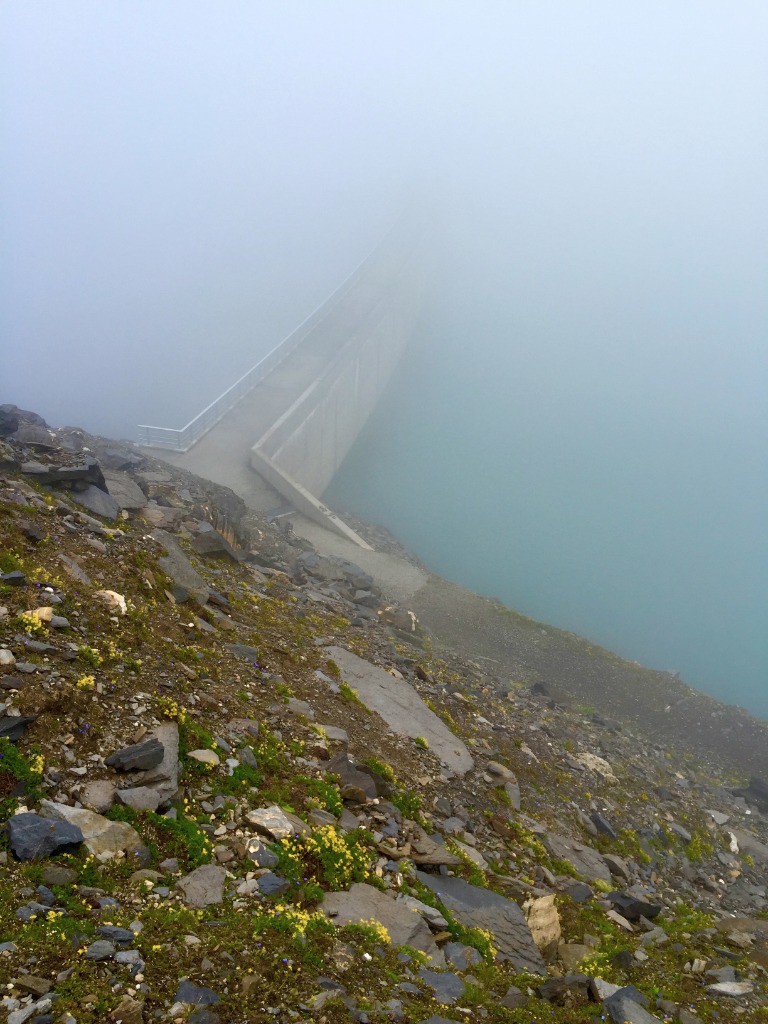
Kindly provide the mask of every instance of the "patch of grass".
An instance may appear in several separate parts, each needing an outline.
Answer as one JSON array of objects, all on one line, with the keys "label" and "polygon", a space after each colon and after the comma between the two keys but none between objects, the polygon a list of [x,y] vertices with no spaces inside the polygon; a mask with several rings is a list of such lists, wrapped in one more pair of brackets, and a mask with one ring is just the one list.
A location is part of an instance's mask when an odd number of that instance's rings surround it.
[{"label": "patch of grass", "polygon": [[685,852],[688,859],[691,863],[699,863],[711,857],[714,852],[714,845],[706,835],[700,831],[695,831],[692,835],[691,841],[686,847]]},{"label": "patch of grass", "polygon": [[189,868],[197,867],[210,861],[213,845],[211,838],[202,830],[197,822],[180,813],[176,819],[168,818],[150,811],[138,812],[125,806],[115,805],[105,815],[111,820],[127,822],[135,828],[150,851],[153,861],[157,862],[169,857],[176,857]]},{"label": "patch of grass", "polygon": [[0,553],[0,572],[7,573],[18,571],[23,572],[25,568],[23,559],[19,553],[13,550],[7,550]]},{"label": "patch of grass", "polygon": [[88,645],[82,645],[78,647],[77,652],[79,659],[88,665],[94,668],[99,668],[103,663],[103,657],[97,649]]},{"label": "patch of grass", "polygon": [[339,692],[341,697],[349,702],[358,706],[366,712],[370,714],[370,711],[361,700],[357,691],[351,686],[345,682],[341,682],[339,685]]},{"label": "patch of grass", "polygon": [[412,820],[421,822],[423,818],[421,814],[421,810],[423,802],[421,798],[418,794],[404,789],[397,792],[390,797],[391,803],[399,809],[405,818]]},{"label": "patch of grass", "polygon": [[325,780],[300,776],[296,781],[305,787],[308,795],[307,804],[312,800],[317,801],[321,809],[325,810],[337,817],[341,816],[343,809],[343,801],[338,789],[335,785]]},{"label": "patch of grass", "polygon": [[394,771],[392,767],[374,756],[369,756],[363,763],[364,767],[368,768],[372,772],[391,784],[397,785],[397,779]]}]

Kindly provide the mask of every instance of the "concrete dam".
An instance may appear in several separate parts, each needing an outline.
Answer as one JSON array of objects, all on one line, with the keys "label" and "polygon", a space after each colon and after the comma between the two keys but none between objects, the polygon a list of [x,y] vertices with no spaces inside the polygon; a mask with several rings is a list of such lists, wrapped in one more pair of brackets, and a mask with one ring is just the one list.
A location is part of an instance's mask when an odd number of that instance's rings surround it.
[{"label": "concrete dam", "polygon": [[139,426],[139,444],[156,449],[163,459],[233,489],[255,510],[272,513],[285,505],[362,547],[369,547],[350,526],[323,504],[321,497],[381,397],[412,334],[423,294],[422,231],[413,224],[398,224],[330,297],[280,344],[182,428]]}]

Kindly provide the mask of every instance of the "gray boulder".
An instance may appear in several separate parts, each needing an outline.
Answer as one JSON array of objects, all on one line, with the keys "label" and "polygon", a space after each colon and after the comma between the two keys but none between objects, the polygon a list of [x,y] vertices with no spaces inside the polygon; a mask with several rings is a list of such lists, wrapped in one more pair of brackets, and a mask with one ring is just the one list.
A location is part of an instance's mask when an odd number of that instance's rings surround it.
[{"label": "gray boulder", "polygon": [[419,977],[433,992],[440,1003],[446,1005],[452,1004],[462,997],[466,989],[466,985],[461,978],[450,972],[443,973],[423,968],[419,971]]},{"label": "gray boulder", "polygon": [[603,1002],[603,1007],[607,1012],[613,1024],[659,1024],[659,1018],[649,1013],[637,1000],[637,990],[630,987],[620,989]]},{"label": "gray boulder", "polygon": [[601,854],[593,848],[564,836],[553,833],[547,833],[542,837],[543,844],[553,858],[567,861],[578,874],[589,881],[593,881],[599,879],[610,884],[612,880],[611,874],[608,866]]},{"label": "gray boulder", "polygon": [[147,505],[147,499],[140,487],[135,483],[129,475],[120,472],[107,470],[104,474],[109,493],[120,509],[132,510],[142,508]]},{"label": "gray boulder", "polygon": [[139,835],[133,827],[124,822],[112,821],[101,815],[83,808],[77,808],[45,799],[40,802],[44,817],[53,821],[68,822],[77,827],[90,853],[96,856],[100,854],[113,854],[121,852],[135,859],[140,863],[146,861],[148,853]]},{"label": "gray boulder", "polygon": [[375,799],[378,795],[375,781],[370,775],[357,769],[354,763],[345,752],[340,752],[326,762],[325,771],[335,774],[339,777],[341,793],[344,798],[355,800],[359,802]]},{"label": "gray boulder", "polygon": [[438,966],[444,966],[444,957],[434,941],[431,932],[418,913],[392,899],[377,889],[365,883],[354,883],[348,892],[333,892],[326,894],[321,907],[337,926],[374,920],[382,924],[387,930],[394,946],[407,945],[427,953]]},{"label": "gray boulder", "polygon": [[194,870],[179,880],[176,886],[181,890],[185,904],[190,907],[200,909],[222,902],[226,873],[225,869],[213,864],[206,864]]},{"label": "gray boulder", "polygon": [[142,779],[142,788],[151,787],[158,796],[159,806],[166,805],[175,795],[179,787],[178,777],[179,771],[179,736],[178,725],[174,722],[167,722],[157,726],[153,730],[153,734],[163,747],[163,760],[154,768],[148,769]]},{"label": "gray boulder", "polygon": [[120,509],[116,501],[105,491],[89,483],[84,489],[73,494],[76,501],[95,515],[114,521],[118,516]]}]

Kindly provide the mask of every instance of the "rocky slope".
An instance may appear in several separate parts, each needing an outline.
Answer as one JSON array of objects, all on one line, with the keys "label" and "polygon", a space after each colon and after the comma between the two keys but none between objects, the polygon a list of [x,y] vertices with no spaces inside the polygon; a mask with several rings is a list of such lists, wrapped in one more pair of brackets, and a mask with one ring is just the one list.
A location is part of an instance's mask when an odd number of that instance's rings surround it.
[{"label": "rocky slope", "polygon": [[203,1024],[273,1021],[460,1021],[475,1016],[491,1022],[765,1020],[768,989],[768,787],[759,779],[724,771],[722,761],[642,733],[635,722],[559,699],[557,684],[526,686],[425,632],[409,610],[384,603],[374,581],[353,564],[320,555],[285,530],[255,515],[231,492],[155,461],[140,451],[69,429],[50,431],[40,419],[4,406],[0,410],[0,767],[0,974],[8,1023],[184,1021]]}]

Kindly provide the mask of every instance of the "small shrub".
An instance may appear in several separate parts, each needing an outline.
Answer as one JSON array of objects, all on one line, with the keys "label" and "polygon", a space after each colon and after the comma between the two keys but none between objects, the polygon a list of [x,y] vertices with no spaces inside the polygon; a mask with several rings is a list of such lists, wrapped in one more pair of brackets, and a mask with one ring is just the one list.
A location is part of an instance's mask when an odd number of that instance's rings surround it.
[{"label": "small shrub", "polygon": [[331,824],[319,828],[309,835],[297,835],[281,841],[279,852],[281,873],[287,878],[295,882],[313,882],[323,890],[335,891],[348,888],[352,883],[366,880],[369,876],[373,847],[372,838],[366,830],[359,829],[344,833]]}]

